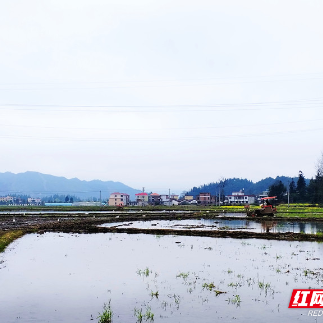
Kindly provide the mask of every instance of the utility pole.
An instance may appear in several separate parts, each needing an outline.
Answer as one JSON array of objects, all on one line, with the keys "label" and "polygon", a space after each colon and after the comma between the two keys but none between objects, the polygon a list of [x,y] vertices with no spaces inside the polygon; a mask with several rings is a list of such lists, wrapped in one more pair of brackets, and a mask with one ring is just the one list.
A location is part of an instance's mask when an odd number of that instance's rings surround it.
[{"label": "utility pole", "polygon": [[142,191],[144,194],[145,190],[145,187],[143,187]]},{"label": "utility pole", "polygon": [[100,191],[100,205],[102,201],[101,198],[101,189]]},{"label": "utility pole", "polygon": [[170,187],[169,189],[169,207],[170,205]]}]

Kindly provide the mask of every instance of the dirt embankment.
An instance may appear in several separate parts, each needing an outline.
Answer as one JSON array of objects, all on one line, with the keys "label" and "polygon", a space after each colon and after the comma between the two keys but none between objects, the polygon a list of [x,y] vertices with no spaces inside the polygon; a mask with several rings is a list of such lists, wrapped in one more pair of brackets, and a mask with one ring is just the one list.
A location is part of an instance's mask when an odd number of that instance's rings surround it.
[{"label": "dirt embankment", "polygon": [[[153,215],[132,215],[126,214],[119,216],[104,216],[96,217],[95,215],[91,216],[79,216],[75,217],[71,216],[14,216],[0,216],[0,231],[22,230],[26,233],[36,232],[40,233],[49,232],[82,233],[103,233],[112,232],[116,233],[139,234],[169,235],[190,236],[213,237],[245,239],[255,238],[273,240],[306,241],[323,241],[322,235],[298,233],[289,232],[285,233],[259,232],[253,232],[225,230],[192,230],[188,229],[184,230],[172,229],[159,229],[155,228],[143,229],[138,228],[100,227],[99,224],[126,221],[131,221],[181,219],[190,219],[195,217],[191,214],[183,215],[178,215],[174,213],[161,216]],[[281,221],[286,221],[286,218],[282,219],[277,218],[271,219],[267,218],[265,219],[256,219],[256,221],[266,221],[270,220]],[[304,221],[304,219],[292,219],[292,221]],[[238,218],[225,218],[228,219],[236,220]]]}]

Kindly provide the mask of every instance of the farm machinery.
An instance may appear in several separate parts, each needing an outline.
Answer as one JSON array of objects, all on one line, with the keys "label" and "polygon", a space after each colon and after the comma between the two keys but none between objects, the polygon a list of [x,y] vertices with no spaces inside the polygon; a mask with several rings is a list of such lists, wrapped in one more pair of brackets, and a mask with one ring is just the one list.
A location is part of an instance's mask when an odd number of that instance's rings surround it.
[{"label": "farm machinery", "polygon": [[267,197],[261,198],[261,201],[260,208],[252,210],[250,210],[250,208],[248,205],[245,207],[247,215],[248,216],[254,217],[269,216],[274,216],[277,212],[275,205],[275,202],[276,196],[272,196],[274,197]]}]

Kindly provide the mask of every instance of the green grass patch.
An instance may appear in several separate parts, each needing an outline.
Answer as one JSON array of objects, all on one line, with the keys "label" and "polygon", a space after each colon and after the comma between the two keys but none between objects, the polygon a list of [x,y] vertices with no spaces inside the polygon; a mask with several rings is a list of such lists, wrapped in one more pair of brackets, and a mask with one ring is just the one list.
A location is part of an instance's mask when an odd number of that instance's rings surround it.
[{"label": "green grass patch", "polygon": [[10,231],[4,231],[0,232],[0,252],[3,252],[8,245],[15,240],[23,236],[24,235],[24,231],[22,230],[12,230]]}]

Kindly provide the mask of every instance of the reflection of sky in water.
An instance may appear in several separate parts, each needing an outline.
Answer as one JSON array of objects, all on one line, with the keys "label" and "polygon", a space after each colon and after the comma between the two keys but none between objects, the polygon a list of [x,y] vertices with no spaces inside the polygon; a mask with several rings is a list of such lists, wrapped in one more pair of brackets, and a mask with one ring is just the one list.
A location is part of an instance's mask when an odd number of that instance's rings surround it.
[{"label": "reflection of sky in water", "polygon": [[306,222],[268,221],[256,222],[248,219],[226,220],[222,218],[215,219],[169,220],[140,221],[130,222],[108,223],[101,226],[107,227],[115,227],[113,226],[124,228],[128,227],[135,228],[143,228],[147,229],[151,228],[158,229],[173,229],[182,230],[186,229],[195,230],[237,230],[253,232],[281,232],[279,233],[289,232],[300,233],[298,232],[311,233],[323,232],[323,222]]},{"label": "reflection of sky in water", "polygon": [[[111,305],[114,312],[114,322],[136,322],[133,313],[135,308],[146,309],[149,305],[155,316],[155,322],[213,323],[218,321],[227,322],[270,322],[274,320],[286,322],[315,322],[307,316],[307,309],[287,309],[293,288],[318,288],[318,282],[322,280],[319,258],[323,256],[323,245],[313,242],[270,241],[253,239],[246,240],[198,237],[111,234],[70,234],[46,233],[42,235],[30,234],[15,242],[0,257],[0,284],[4,292],[0,293],[0,312],[1,322],[67,322],[71,323],[91,322],[91,314],[96,323],[98,312],[102,311],[103,304],[111,300]],[[214,291],[207,290],[203,285],[214,283],[215,289],[227,293],[216,296]],[[150,272],[147,277],[138,271],[146,269]],[[158,299],[150,293],[158,291]],[[241,303],[236,302],[238,294]]]}]

